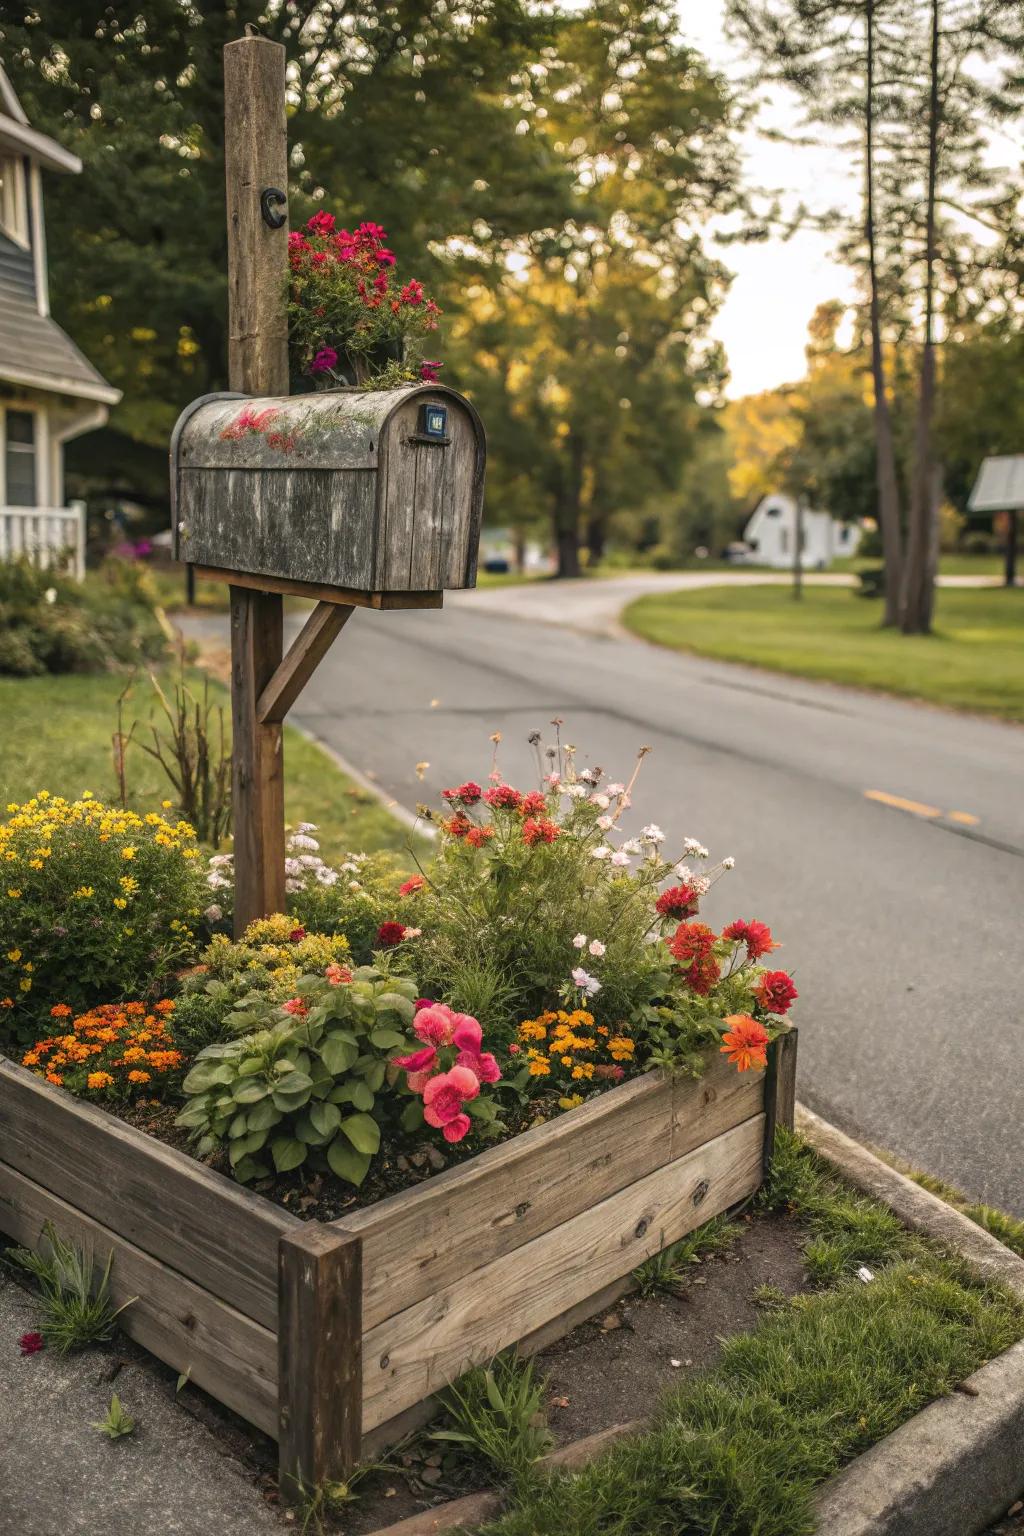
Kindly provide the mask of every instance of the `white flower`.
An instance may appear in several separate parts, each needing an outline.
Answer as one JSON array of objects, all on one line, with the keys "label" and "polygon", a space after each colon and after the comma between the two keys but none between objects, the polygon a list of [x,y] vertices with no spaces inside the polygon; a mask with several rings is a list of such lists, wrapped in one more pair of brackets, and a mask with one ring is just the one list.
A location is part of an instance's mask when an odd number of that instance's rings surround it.
[{"label": "white flower", "polygon": [[561,780],[561,775],[557,772],[552,772],[545,777],[545,782],[554,787],[559,787]]},{"label": "white flower", "polygon": [[612,855],[613,851],[609,845],[605,844],[601,844],[592,850],[592,857],[601,860],[605,859]]},{"label": "white flower", "polygon": [[403,935],[403,939],[409,939],[421,936],[422,932],[422,928],[410,927],[405,927]]},{"label": "white flower", "polygon": [[586,788],[582,784],[576,783],[563,786],[563,791],[566,795],[575,800],[580,800],[585,798],[587,794]]},{"label": "white flower", "polygon": [[587,937],[585,933],[579,933],[572,939],[572,944],[576,949],[581,950],[587,945]]},{"label": "white flower", "polygon": [[302,881],[293,879],[286,879],[285,888],[286,892],[294,894],[302,891],[304,886]]},{"label": "white flower", "polygon": [[298,824],[297,831],[300,833],[315,833],[318,829],[316,824],[307,823],[303,822]]},{"label": "white flower", "polygon": [[316,871],[316,880],[322,885],[328,887],[333,886],[337,881],[339,877],[337,872],[328,866],[324,865]]},{"label": "white flower", "polygon": [[578,773],[578,779],[586,784],[594,784],[597,780],[597,776],[593,769],[585,768]]},{"label": "white flower", "polygon": [[319,852],[320,845],[316,840],[302,833],[296,833],[290,840],[291,848],[296,848]]},{"label": "white flower", "polygon": [[597,820],[596,825],[603,831],[609,830],[613,825],[613,818],[608,814],[600,816]]},{"label": "white flower", "polygon": [[608,784],[607,789],[608,794],[613,797],[617,797],[625,792],[625,784],[618,782]]},{"label": "white flower", "polygon": [[57,598],[57,591],[55,587],[51,587],[46,589],[44,596],[46,602],[51,605],[55,603]]},{"label": "white flower", "polygon": [[710,855],[708,849],[701,844],[697,839],[687,837],[684,841],[683,847],[686,854],[702,860],[707,859]]},{"label": "white flower", "polygon": [[206,882],[209,889],[214,890],[229,888],[232,882],[215,872],[208,875]]},{"label": "white flower", "polygon": [[602,810],[607,810],[610,804],[610,800],[608,795],[603,793],[598,793],[591,796],[591,803]]},{"label": "white flower", "polygon": [[730,870],[735,867],[735,857],[729,856],[722,860],[722,865],[723,869]]},{"label": "white flower", "polygon": [[573,982],[577,988],[583,991],[589,996],[594,996],[601,988],[601,983],[581,967],[576,967],[571,973]]},{"label": "white flower", "polygon": [[620,851],[627,854],[635,854],[640,852],[640,846],[639,841],[635,838],[628,838],[621,846]]},{"label": "white flower", "polygon": [[645,841],[654,844],[659,844],[665,840],[665,834],[660,827],[652,823],[644,827],[641,832],[641,838]]},{"label": "white flower", "polygon": [[220,868],[233,862],[233,855],[229,854],[218,854],[211,857],[208,864],[212,868]]},{"label": "white flower", "polygon": [[606,946],[600,941],[595,939],[590,942],[588,949],[589,953],[596,958],[602,957],[606,951]]},{"label": "white flower", "polygon": [[628,867],[630,860],[630,855],[623,849],[619,849],[612,854],[610,860],[611,865],[617,867]]},{"label": "white flower", "polygon": [[218,904],[212,904],[205,910],[204,915],[209,922],[213,923],[221,920],[223,916],[223,910]]},{"label": "white flower", "polygon": [[360,891],[362,888],[359,881],[353,879],[349,881],[348,888],[353,891]]}]

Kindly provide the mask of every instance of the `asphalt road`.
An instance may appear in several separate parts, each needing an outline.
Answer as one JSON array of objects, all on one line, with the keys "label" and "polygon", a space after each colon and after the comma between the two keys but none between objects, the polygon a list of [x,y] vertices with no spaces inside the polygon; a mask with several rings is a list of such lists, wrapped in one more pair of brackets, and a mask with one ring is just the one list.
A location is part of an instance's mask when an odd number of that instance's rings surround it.
[{"label": "asphalt road", "polygon": [[1024,1215],[1024,1008],[1022,1004],[1024,883],[1024,730],[902,702],[669,653],[615,633],[617,605],[637,590],[632,577],[623,582],[560,583],[450,595],[442,612],[356,613],[293,711],[295,720],[409,808],[468,776],[487,780],[493,731],[502,731],[501,764],[510,782],[533,783],[527,733],[561,716],[564,736],[614,778],[628,778],[639,745],[650,745],[634,798],[635,826],[655,819],[675,845],[691,834],[737,865],[712,891],[703,914],[713,923],[739,916],[769,920],[800,990],[800,1097],[850,1132],[946,1178],[972,1195]]}]

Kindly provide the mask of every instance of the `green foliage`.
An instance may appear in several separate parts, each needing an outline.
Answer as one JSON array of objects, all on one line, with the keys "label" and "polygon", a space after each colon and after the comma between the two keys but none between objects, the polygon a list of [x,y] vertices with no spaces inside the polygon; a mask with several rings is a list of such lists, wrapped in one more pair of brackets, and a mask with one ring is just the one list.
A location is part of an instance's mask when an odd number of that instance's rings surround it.
[{"label": "green foliage", "polygon": [[813,1491],[848,1460],[871,1446],[1024,1334],[1024,1306],[998,1287],[979,1283],[963,1265],[929,1255],[914,1263],[898,1263],[867,1286],[855,1280],[769,1313],[753,1333],[724,1340],[720,1363],[667,1397],[651,1433],[624,1441],[608,1454],[569,1476],[538,1477],[519,1490],[512,1511],[486,1528],[480,1536],[752,1536],[810,1536],[815,1529]]},{"label": "green foliage", "polygon": [[230,1017],[241,1038],[204,1047],[182,1086],[191,1100],[177,1122],[193,1131],[201,1157],[225,1145],[233,1174],[244,1183],[273,1172],[286,1173],[309,1163],[355,1185],[361,1184],[381,1143],[381,1125],[397,1099],[387,1084],[389,1059],[412,1044],[408,1030],[414,1015],[415,983],[366,966],[356,970],[351,984],[335,985],[323,976],[305,976],[296,984],[297,1012],[278,1009],[264,999],[249,998]]},{"label": "green foliage", "polygon": [[72,803],[41,791],[0,824],[0,930],[0,1045],[32,1042],[53,1004],[66,1004],[77,1014],[101,1002],[162,996],[171,977],[195,953],[192,924],[200,913],[201,878],[194,835],[186,823],[168,823],[156,812],[145,817],[105,806],[88,796]]},{"label": "green foliage", "polygon": [[544,1416],[545,1384],[536,1378],[533,1364],[512,1353],[497,1357],[489,1366],[473,1368],[445,1390],[439,1400],[451,1426],[434,1431],[431,1438],[466,1448],[484,1461],[502,1483],[519,1484],[534,1465],[554,1444]]},{"label": "green foliage", "polygon": [[691,1270],[706,1258],[727,1252],[739,1236],[740,1228],[723,1215],[719,1215],[644,1262],[632,1274],[640,1295],[646,1296],[661,1292],[673,1294],[684,1288],[691,1275]]},{"label": "green foliage", "polygon": [[41,1330],[46,1343],[58,1353],[63,1354],[107,1341],[113,1333],[117,1318],[131,1303],[131,1299],[114,1309],[110,1296],[109,1281],[114,1256],[112,1250],[98,1279],[92,1249],[86,1246],[79,1247],[62,1239],[48,1221],[43,1228],[43,1249],[38,1252],[26,1249],[12,1249],[11,1257],[38,1281],[43,1316]]},{"label": "green foliage", "polygon": [[113,1392],[107,1414],[103,1420],[93,1422],[92,1426],[113,1441],[129,1436],[134,1432],[136,1425],[134,1419],[124,1409],[117,1394]]},{"label": "green foliage", "polygon": [[0,564],[0,673],[23,677],[48,673],[84,673],[105,671],[146,658],[156,661],[166,649],[166,639],[153,611],[153,596],[143,569],[127,562],[109,561],[100,572],[82,584],[51,570],[40,569],[24,557]]},{"label": "green foliage", "polygon": [[350,948],[344,935],[307,934],[293,917],[277,914],[251,923],[240,941],[233,942],[222,934],[215,935],[192,972],[186,976],[175,1010],[175,1035],[182,1048],[192,1053],[232,1033],[231,1015],[249,997],[280,1004],[295,995],[301,976],[322,971],[330,964],[347,964]]}]

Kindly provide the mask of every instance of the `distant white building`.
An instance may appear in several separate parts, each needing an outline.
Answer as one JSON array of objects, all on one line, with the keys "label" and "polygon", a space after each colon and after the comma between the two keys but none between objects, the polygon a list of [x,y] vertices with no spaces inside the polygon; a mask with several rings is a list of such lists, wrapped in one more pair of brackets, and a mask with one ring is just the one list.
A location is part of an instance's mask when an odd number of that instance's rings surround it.
[{"label": "distant white building", "polygon": [[[789,569],[794,562],[797,521],[797,505],[794,498],[785,494],[771,494],[762,498],[746,524],[742,538],[747,550],[736,550],[733,558],[739,563]],[[802,562],[806,569],[826,569],[835,558],[855,555],[863,532],[856,523],[844,524],[827,513],[804,509],[802,516],[803,533]]]}]

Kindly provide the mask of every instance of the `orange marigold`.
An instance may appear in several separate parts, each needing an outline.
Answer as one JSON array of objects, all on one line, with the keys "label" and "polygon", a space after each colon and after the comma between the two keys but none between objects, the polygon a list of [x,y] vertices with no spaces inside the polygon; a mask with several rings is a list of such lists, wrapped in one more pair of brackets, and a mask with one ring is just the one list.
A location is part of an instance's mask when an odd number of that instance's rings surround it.
[{"label": "orange marigold", "polygon": [[764,1069],[767,1063],[766,1050],[769,1040],[769,1035],[763,1026],[749,1015],[743,1014],[726,1015],[725,1022],[730,1027],[723,1036],[720,1050],[740,1072],[750,1069]]}]

